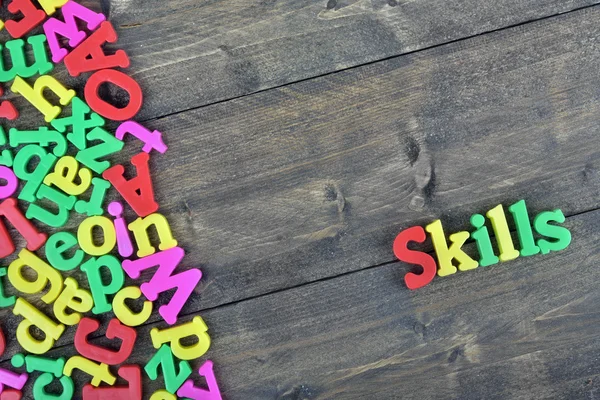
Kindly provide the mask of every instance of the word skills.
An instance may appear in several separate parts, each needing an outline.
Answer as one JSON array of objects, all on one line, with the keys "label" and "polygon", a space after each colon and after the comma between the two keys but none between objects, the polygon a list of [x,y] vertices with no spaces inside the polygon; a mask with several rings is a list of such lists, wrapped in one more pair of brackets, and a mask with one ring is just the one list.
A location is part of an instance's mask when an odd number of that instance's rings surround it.
[{"label": "word skills", "polygon": [[[516,229],[519,249],[517,249],[511,235],[508,218],[503,206],[499,205],[488,211],[485,215],[475,214],[470,217],[470,223],[474,229],[472,232],[464,231],[454,233],[448,236],[448,243],[441,221],[437,220],[424,227],[414,226],[400,232],[394,240],[393,249],[395,256],[401,261],[420,266],[424,270],[420,275],[410,272],[405,275],[405,283],[409,289],[418,289],[430,283],[436,275],[442,277],[454,274],[458,271],[466,271],[516,259],[521,256],[526,257],[565,249],[571,243],[571,232],[566,228],[557,224],[565,223],[565,216],[561,210],[545,211],[538,214],[531,223],[525,201],[521,200],[507,208]],[[421,244],[427,240],[427,233],[429,233],[436,254],[437,264],[434,258],[425,252],[409,249],[408,245],[413,242]],[[469,238],[475,242],[479,255],[478,260],[472,258],[462,248]],[[486,224],[487,220],[490,222],[497,247],[496,252],[492,243],[492,236]]]}]

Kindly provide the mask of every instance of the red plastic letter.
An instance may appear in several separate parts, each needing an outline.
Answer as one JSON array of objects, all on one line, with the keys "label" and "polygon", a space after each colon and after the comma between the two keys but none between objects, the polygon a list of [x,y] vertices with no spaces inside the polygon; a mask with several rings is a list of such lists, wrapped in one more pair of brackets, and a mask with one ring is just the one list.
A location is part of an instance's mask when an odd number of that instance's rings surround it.
[{"label": "red plastic letter", "polygon": [[147,153],[142,152],[132,157],[131,162],[136,168],[137,172],[137,176],[127,181],[123,176],[125,170],[122,165],[116,165],[108,169],[102,174],[103,178],[109,181],[117,190],[140,217],[144,217],[158,210],[159,205],[155,202],[153,188],[148,165],[149,157]]},{"label": "red plastic letter", "polygon": [[19,38],[21,37],[33,29],[46,18],[46,13],[42,10],[37,9],[35,5],[29,0],[12,0],[8,5],[8,11],[11,13],[16,15],[20,12],[24,17],[18,21],[14,20],[6,20],[5,25],[6,29],[13,38]]},{"label": "red plastic letter", "polygon": [[[47,238],[46,234],[38,232],[34,226],[23,214],[17,207],[17,201],[13,198],[9,198],[0,203],[0,217],[3,216],[8,220],[27,241],[27,250],[34,251],[38,249],[45,243]],[[0,219],[0,258],[7,257],[15,251],[15,246],[4,223]]]},{"label": "red plastic letter", "polygon": [[110,339],[118,338],[122,340],[121,348],[117,352],[90,344],[87,340],[87,336],[98,329],[100,325],[99,321],[85,317],[81,319],[75,334],[74,343],[77,350],[81,355],[89,359],[102,363],[110,365],[116,365],[122,363],[131,355],[137,334],[135,329],[121,324],[119,320],[115,318],[110,321],[106,333],[106,337]]},{"label": "red plastic letter", "polygon": [[395,256],[400,260],[409,263],[419,265],[423,268],[423,273],[419,275],[410,272],[405,275],[405,282],[408,288],[412,290],[420,288],[430,283],[435,276],[437,268],[435,261],[430,255],[419,251],[409,250],[407,246],[409,242],[414,241],[420,243],[424,242],[426,238],[425,230],[420,226],[414,226],[403,231],[394,239],[393,249]]},{"label": "red plastic letter", "polygon": [[117,35],[112,24],[108,20],[101,23],[100,28],[93,33],[82,43],[75,48],[64,60],[65,65],[71,76],[78,76],[83,72],[87,72],[116,67],[126,68],[131,64],[128,57],[124,50],[117,50],[114,55],[106,55],[103,50],[102,46],[106,43],[115,43],[117,40]]},{"label": "red plastic letter", "polygon": [[[116,121],[124,121],[134,117],[141,108],[143,99],[142,91],[138,83],[132,78],[120,71],[109,69],[105,69],[96,72],[90,77],[86,83],[84,91],[86,102],[95,112],[106,118]],[[100,85],[107,82],[112,83],[127,91],[129,96],[129,102],[127,106],[123,108],[118,108],[107,102],[99,97],[98,92]]]},{"label": "red plastic letter", "polygon": [[126,387],[121,386],[109,387],[95,387],[90,384],[86,384],[83,389],[83,400],[142,400],[142,394],[141,371],[139,365],[124,365],[118,369],[118,375],[124,379],[130,384]]}]

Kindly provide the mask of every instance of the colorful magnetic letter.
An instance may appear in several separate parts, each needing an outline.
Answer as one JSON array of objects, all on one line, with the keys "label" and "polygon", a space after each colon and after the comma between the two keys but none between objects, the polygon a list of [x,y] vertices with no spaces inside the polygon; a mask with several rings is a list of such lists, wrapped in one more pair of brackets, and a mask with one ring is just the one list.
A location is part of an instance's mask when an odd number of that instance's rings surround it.
[{"label": "colorful magnetic letter", "polygon": [[172,393],[175,393],[183,383],[192,373],[192,369],[187,361],[179,361],[178,370],[180,371],[176,373],[175,364],[175,360],[169,346],[167,345],[163,345],[148,362],[144,369],[150,379],[155,380],[158,378],[158,367],[161,366],[164,378],[166,390]]},{"label": "colorful magnetic letter", "polygon": [[422,287],[430,283],[436,275],[436,264],[434,259],[426,253],[408,249],[408,244],[411,242],[423,243],[426,239],[426,234],[422,227],[415,226],[402,231],[396,238],[393,245],[393,250],[396,257],[400,260],[409,263],[421,266],[423,270],[422,274],[417,274],[410,272],[405,275],[404,279],[408,288],[412,290]]},{"label": "colorful magnetic letter", "polygon": [[485,217],[480,214],[475,214],[471,216],[470,222],[477,230],[471,233],[471,238],[475,240],[480,256],[479,265],[483,267],[495,264],[499,262],[499,258],[495,254],[492,245],[488,229],[485,225]]},{"label": "colorful magnetic letter", "polygon": [[167,250],[177,246],[178,242],[174,239],[168,222],[166,218],[160,214],[155,213],[143,218],[140,217],[128,225],[129,230],[133,232],[138,249],[137,256],[141,258],[154,254],[156,249],[151,245],[148,230],[153,225],[158,235],[160,241],[159,248],[161,250]]},{"label": "colorful magnetic letter", "polygon": [[[118,292],[122,287],[124,283],[124,274],[119,261],[113,256],[109,255],[105,255],[99,258],[91,258],[79,268],[86,273],[91,291],[94,301],[94,306],[92,310],[93,314],[100,314],[112,310],[112,305],[107,301],[107,296]],[[103,283],[101,271],[102,266],[107,268],[111,278],[110,284],[106,285]]]},{"label": "colorful magnetic letter", "polygon": [[40,187],[35,196],[39,199],[48,199],[56,205],[57,213],[52,212],[35,203],[30,204],[26,213],[26,217],[29,219],[36,219],[49,226],[58,228],[64,226],[67,222],[69,218],[70,212],[74,206],[76,200],[76,196],[67,196],[62,192],[43,184]]},{"label": "colorful magnetic letter", "polygon": [[52,266],[57,269],[63,271],[69,271],[80,265],[84,257],[84,252],[79,249],[76,250],[71,258],[65,258],[63,253],[65,253],[78,244],[77,240],[73,234],[66,232],[57,232],[50,237],[45,245],[46,257]]},{"label": "colorful magnetic letter", "polygon": [[509,210],[513,216],[517,230],[518,237],[521,245],[520,256],[531,256],[540,253],[540,248],[536,245],[526,205],[525,200],[521,200],[510,206]]},{"label": "colorful magnetic letter", "polygon": [[[39,354],[46,353],[54,344],[55,340],[58,340],[64,331],[65,326],[61,324],[57,324],[43,314],[22,298],[18,298],[13,309],[13,315],[22,315],[25,319],[18,325],[16,333],[17,339],[22,348],[30,353]],[[43,340],[38,340],[31,335],[30,330],[31,326],[36,326],[44,333],[45,337]]]},{"label": "colorful magnetic letter", "polygon": [[118,369],[118,375],[128,382],[128,386],[103,387],[95,388],[91,385],[85,385],[83,389],[83,400],[142,400],[142,392],[141,371],[139,366],[135,365],[124,365]]},{"label": "colorful magnetic letter", "polygon": [[[15,296],[6,296],[5,293],[4,285],[0,283],[0,307],[6,307],[14,305],[16,298]],[[7,267],[0,268],[0,277],[3,277],[7,275],[7,269]],[[4,346],[4,337],[2,334],[2,346]],[[3,350],[0,354],[0,356],[3,352]],[[4,349],[4,347],[1,348]]]},{"label": "colorful magnetic letter", "polygon": [[118,249],[119,253],[122,257],[130,257],[133,253],[133,246],[124,218],[122,218],[123,206],[118,202],[111,202],[108,207],[109,214],[115,217],[114,224],[117,240]]},{"label": "colorful magnetic letter", "polygon": [[[71,104],[71,116],[61,118],[57,118],[52,121],[52,126],[60,132],[65,133],[67,130],[67,126],[72,126],[71,131],[67,133],[67,139],[72,143],[80,150],[84,150],[87,146],[86,136],[88,131],[94,128],[104,126],[105,122],[104,119],[97,114],[92,112],[86,103],[78,97],[73,97]],[[85,118],[89,113],[89,119]]]},{"label": "colorful magnetic letter", "polygon": [[44,10],[47,15],[49,16],[55,13],[56,9],[61,7],[68,1],[66,0],[38,0],[38,1]]},{"label": "colorful magnetic letter", "polygon": [[4,369],[0,368],[0,392],[2,392],[5,386],[8,386],[15,389],[22,389],[26,382],[28,378],[28,373],[17,374],[11,371]]},{"label": "colorful magnetic letter", "polygon": [[169,391],[163,390],[162,389],[153,393],[151,397],[150,396],[150,400],[177,400],[177,396],[168,392]]},{"label": "colorful magnetic letter", "polygon": [[78,369],[92,376],[91,384],[97,387],[102,382],[112,385],[116,382],[116,376],[112,375],[107,364],[102,363],[98,364],[83,357],[79,356],[72,356],[66,363],[64,369],[64,374],[71,377],[73,369]]},{"label": "colorful magnetic letter", "polygon": [[102,141],[99,144],[82,150],[77,153],[76,158],[77,160],[95,172],[100,174],[110,167],[110,162],[106,160],[99,161],[100,158],[105,157],[118,152],[123,148],[124,143],[116,138],[101,127],[96,127],[87,134],[86,139],[89,141]]},{"label": "colorful magnetic letter", "polygon": [[115,43],[117,40],[117,35],[112,24],[107,21],[100,23],[100,27],[83,42],[74,49],[64,60],[65,65],[71,76],[78,76],[82,73],[102,69],[118,67],[125,68],[129,67],[130,61],[124,50],[118,50],[112,55],[106,55],[102,47],[107,43]]},{"label": "colorful magnetic letter", "polygon": [[59,97],[60,105],[67,106],[75,95],[75,90],[68,90],[52,76],[44,75],[36,79],[33,88],[28,84],[21,77],[17,76],[12,84],[11,89],[14,93],[20,94],[24,97],[43,114],[46,122],[50,122],[60,114],[62,109],[58,106],[54,106],[45,98],[43,92],[47,88]]},{"label": "colorful magnetic letter", "polygon": [[137,176],[127,181],[123,175],[126,169],[121,165],[116,165],[104,171],[103,178],[109,181],[117,190],[140,217],[144,217],[158,210],[158,205],[154,199],[154,194],[148,165],[149,155],[142,152],[132,157],[131,162],[136,168],[137,172]]},{"label": "colorful magnetic letter", "polygon": [[22,399],[22,395],[21,391],[14,389],[4,389],[0,394],[0,400],[20,400]]},{"label": "colorful magnetic letter", "polygon": [[53,150],[53,154],[58,157],[63,156],[67,150],[67,145],[66,140],[63,135],[58,132],[59,131],[50,130],[46,127],[41,127],[37,130],[31,131],[20,131],[15,128],[11,128],[9,132],[10,138],[10,147],[17,147],[22,144],[36,144],[43,147],[49,147],[51,143],[55,144]]},{"label": "colorful magnetic letter", "polygon": [[[26,181],[25,185],[22,189],[18,197],[21,200],[25,200],[31,203],[37,201],[36,193],[42,184],[45,177],[50,171],[57,159],[56,156],[47,153],[45,149],[37,145],[27,145],[20,150],[15,157],[13,166],[15,175],[21,180]],[[34,157],[39,160],[32,172],[30,166]]]},{"label": "colorful magnetic letter", "polygon": [[[45,177],[43,183],[49,186],[54,185],[61,189],[64,192],[70,195],[77,196],[85,192],[91,184],[92,174],[90,170],[86,168],[79,168],[79,164],[75,158],[70,156],[64,156],[57,161],[55,165],[54,171]],[[78,184],[74,182],[77,177],[81,182]]]},{"label": "colorful magnetic letter", "polygon": [[110,183],[105,180],[100,178],[94,177],[91,182],[92,182],[93,188],[89,201],[79,200],[75,203],[75,208],[76,212],[90,216],[98,216],[102,215],[104,211],[102,207],[107,191],[110,187]]},{"label": "colorful magnetic letter", "polygon": [[46,18],[44,11],[40,10],[29,0],[12,0],[8,5],[8,11],[16,16],[20,12],[23,16],[19,21],[12,19],[5,21],[5,25],[6,29],[13,38],[19,38],[32,30]]},{"label": "colorful magnetic letter", "polygon": [[3,330],[1,328],[0,331],[0,355],[3,355],[6,348],[6,342]]},{"label": "colorful magnetic letter", "polygon": [[[9,280],[14,287],[21,292],[29,294],[41,293],[49,282],[50,286],[48,292],[40,298],[47,304],[50,304],[56,300],[62,290],[63,284],[63,280],[61,274],[37,256],[26,249],[22,249],[19,254],[19,257],[12,262],[8,268],[8,276]],[[25,277],[22,271],[24,267],[28,267],[36,272],[35,281]]]},{"label": "colorful magnetic letter", "polygon": [[72,380],[69,376],[64,375],[60,377],[59,382],[62,387],[62,392],[60,395],[56,395],[46,392],[45,387],[51,384],[55,378],[52,374],[48,373],[42,373],[36,380],[33,387],[34,399],[55,400],[69,400],[73,398],[74,388],[74,384]]},{"label": "colorful magnetic letter", "polygon": [[499,258],[501,262],[504,262],[515,259],[519,256],[519,252],[514,247],[503,207],[501,204],[490,210],[486,214],[491,221],[498,245],[500,251]]},{"label": "colorful magnetic letter", "polygon": [[473,269],[478,267],[478,263],[467,255],[461,248],[462,246],[471,235],[467,232],[458,232],[449,236],[451,244],[449,248],[446,240],[441,221],[438,219],[424,228],[431,234],[433,244],[437,255],[439,267],[438,272],[438,276],[445,276],[456,273],[456,268],[451,261],[455,259],[459,262],[458,269],[462,271]]},{"label": "colorful magnetic letter", "polygon": [[208,390],[195,387],[192,380],[187,380],[177,392],[178,397],[189,398],[195,400],[222,400],[219,388],[213,370],[213,361],[207,360],[200,368],[198,372],[200,376],[204,376],[207,382]]},{"label": "colorful magnetic letter", "polygon": [[[91,310],[93,306],[93,300],[89,291],[79,288],[78,283],[73,277],[67,277],[64,282],[65,288],[54,303],[53,308],[54,313],[59,322],[69,326],[79,324],[81,317],[81,313],[85,313]],[[67,308],[74,310],[76,312],[70,313],[66,312]]]},{"label": "colorful magnetic letter", "polygon": [[538,234],[549,238],[556,239],[555,241],[551,241],[544,239],[539,239],[537,243],[540,249],[542,254],[547,254],[552,251],[559,251],[564,249],[571,243],[571,233],[567,228],[559,226],[551,225],[548,223],[551,222],[565,223],[565,216],[561,210],[557,209],[558,210],[542,212],[534,218],[534,227]]},{"label": "colorful magnetic letter", "polygon": [[[94,256],[101,256],[110,252],[116,246],[116,235],[112,221],[106,217],[101,216],[87,217],[79,226],[77,236],[80,247],[88,254]],[[95,245],[93,237],[93,229],[96,227],[102,230],[103,243],[100,245]]]},{"label": "colorful magnetic letter", "polygon": [[[210,346],[210,336],[205,332],[209,329],[201,317],[197,316],[190,322],[174,327],[161,330],[153,328],[150,333],[151,339],[154,347],[158,348],[163,344],[169,342],[171,350],[176,357],[183,360],[190,360],[198,358],[205,354],[208,350]],[[188,338],[197,337],[197,343],[187,346],[182,344],[182,340]]]},{"label": "colorful magnetic letter", "polygon": [[436,268],[435,260],[428,254],[420,251],[410,250],[407,244],[411,242],[423,243],[426,238],[425,232],[421,226],[414,226],[401,232],[394,241],[394,255],[401,261],[421,266],[424,271],[420,274],[416,274],[412,272],[408,272],[404,277],[404,281],[407,287],[412,290],[417,289],[429,284],[435,276]]},{"label": "colorful magnetic letter", "polygon": [[0,185],[0,199],[6,199],[14,194],[18,187],[18,180],[12,169],[5,166],[0,166],[0,180],[6,181],[6,185]]},{"label": "colorful magnetic letter", "polygon": [[7,71],[4,60],[1,55],[3,46],[0,43],[0,82],[8,82],[13,80],[17,76],[24,78],[29,78],[35,75],[43,75],[53,70],[53,64],[49,62],[46,54],[45,47],[46,37],[42,34],[28,37],[27,42],[32,48],[35,61],[32,65],[27,66],[24,47],[25,43],[22,39],[11,40],[5,43],[5,47],[9,50],[12,67]]},{"label": "colorful magnetic letter", "polygon": [[67,50],[61,47],[57,36],[58,34],[70,40],[68,43],[71,48],[78,46],[87,36],[85,32],[78,29],[75,18],[86,22],[88,30],[93,31],[107,18],[101,13],[97,13],[92,11],[72,0],[62,6],[62,12],[65,23],[55,18],[51,18],[44,23],[44,31],[48,39],[48,45],[52,54],[52,61],[57,64],[68,54]]},{"label": "colorful magnetic letter", "polygon": [[176,323],[178,314],[200,280],[202,275],[200,269],[191,269],[172,275],[175,269],[184,256],[184,251],[179,246],[171,249],[162,251],[135,261],[124,260],[122,266],[125,271],[131,278],[135,279],[139,278],[141,271],[155,266],[159,266],[157,270],[150,281],[141,285],[140,289],[149,300],[154,301],[158,298],[158,294],[174,288],[178,288],[167,305],[162,305],[159,309],[160,314],[168,324],[172,325]]},{"label": "colorful magnetic letter", "polygon": [[[17,201],[13,198],[9,198],[0,203],[0,217],[5,217],[23,237],[27,242],[27,249],[33,251],[37,250],[43,245],[47,238],[46,234],[38,232],[31,222],[27,220],[21,211],[17,207]],[[15,247],[11,237],[3,221],[0,218],[0,258],[6,257],[10,255],[15,251]]]},{"label": "colorful magnetic letter", "polygon": [[152,302],[144,300],[142,310],[138,313],[134,313],[125,303],[125,299],[139,299],[142,294],[140,288],[133,286],[122,288],[114,297],[113,302],[113,310],[117,318],[124,324],[130,326],[139,326],[148,320],[151,315],[153,307]]},{"label": "colorful magnetic letter", "polygon": [[13,356],[10,363],[15,367],[19,368],[26,364],[27,373],[38,372],[50,373],[58,378],[62,376],[65,362],[64,358],[53,359],[49,358],[32,355],[22,356],[24,355],[18,353]]},{"label": "colorful magnetic letter", "polygon": [[128,121],[123,123],[118,127],[115,135],[117,139],[124,140],[125,134],[131,134],[144,143],[142,150],[147,153],[151,153],[152,148],[160,153],[165,153],[168,148],[164,143],[162,137],[162,133],[156,130],[152,132],[136,122],[132,121]]},{"label": "colorful magnetic letter", "polygon": [[[13,121],[17,119],[19,115],[19,113],[12,102],[7,100],[5,101],[1,101],[0,104],[0,118],[4,118]],[[5,154],[6,150],[2,152]],[[0,400],[2,399],[0,396]]]},{"label": "colorful magnetic letter", "polygon": [[[105,69],[96,72],[90,77],[86,83],[84,91],[85,99],[88,105],[96,112],[102,116],[111,120],[118,121],[124,121],[133,118],[141,108],[143,100],[143,95],[140,86],[134,79],[120,71],[109,69]],[[127,92],[129,96],[129,104],[123,108],[116,107],[102,99],[98,94],[98,90],[101,85],[108,82],[114,84]]]},{"label": "colorful magnetic letter", "polygon": [[118,351],[114,351],[110,350],[90,344],[87,340],[87,336],[99,329],[100,323],[93,319],[87,317],[80,320],[75,336],[74,343],[77,350],[80,354],[89,359],[110,365],[115,365],[123,363],[130,355],[133,350],[137,334],[135,329],[121,324],[118,319],[112,319],[109,323],[106,333],[107,339],[112,339],[119,338],[122,342]]}]

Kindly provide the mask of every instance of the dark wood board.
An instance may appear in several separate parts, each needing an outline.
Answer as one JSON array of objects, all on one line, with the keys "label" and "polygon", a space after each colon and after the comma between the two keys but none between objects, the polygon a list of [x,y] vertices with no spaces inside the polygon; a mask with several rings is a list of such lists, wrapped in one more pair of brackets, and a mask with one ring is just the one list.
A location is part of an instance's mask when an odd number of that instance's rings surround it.
[{"label": "dark wood board", "polygon": [[167,133],[173,156],[155,157],[156,189],[191,263],[206,272],[199,307],[210,307],[395,260],[390,244],[402,229],[441,217],[448,233],[468,227],[468,217],[475,212],[484,212],[502,202],[507,206],[524,197],[535,212],[559,208],[570,215],[598,208],[599,190],[598,93],[600,56],[589,44],[600,32],[596,23],[600,10],[594,9],[561,17],[305,82],[159,120],[150,125]]},{"label": "dark wood board", "polygon": [[149,118],[180,111],[243,95],[440,44],[598,3],[594,0],[572,0],[567,2],[559,0],[469,0],[453,1],[443,0],[423,1],[401,0],[288,0],[281,1],[237,0],[200,1],[194,0],[162,1],[161,0],[105,1],[111,20],[119,30],[119,44],[131,54],[133,76],[145,85],[146,104],[140,118]]},{"label": "dark wood board", "polygon": [[[597,4],[598,0],[452,0],[329,0],[283,0],[275,1],[249,0],[180,0],[172,1],[150,0],[82,0],[82,4],[107,15],[119,35],[118,43],[107,48],[126,50],[131,59],[131,66],[128,71],[144,89],[144,106],[137,118],[146,120],[279,86],[468,37]],[[61,67],[54,73],[60,80],[82,92],[83,80],[70,78]],[[10,39],[6,33],[2,33],[4,40]],[[120,95],[117,91],[111,91],[112,96]]]}]

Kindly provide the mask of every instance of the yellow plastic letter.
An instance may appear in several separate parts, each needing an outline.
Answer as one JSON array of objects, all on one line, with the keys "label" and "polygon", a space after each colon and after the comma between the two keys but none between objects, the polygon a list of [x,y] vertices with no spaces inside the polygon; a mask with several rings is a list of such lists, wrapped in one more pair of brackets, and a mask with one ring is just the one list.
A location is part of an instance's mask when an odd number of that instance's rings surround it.
[{"label": "yellow plastic letter", "polygon": [[503,207],[501,204],[487,212],[487,216],[491,221],[498,245],[500,251],[499,258],[501,262],[504,262],[518,258],[520,253],[514,247],[510,232]]},{"label": "yellow plastic letter", "polygon": [[116,382],[116,377],[110,372],[107,364],[101,363],[96,363],[81,356],[73,356],[65,363],[64,370],[64,375],[71,376],[74,369],[78,369],[92,376],[91,384],[96,387],[102,382],[112,385]]},{"label": "yellow plastic letter", "polygon": [[[64,331],[65,326],[61,324],[57,324],[34,307],[22,298],[18,298],[13,309],[13,315],[22,315],[25,319],[19,323],[16,332],[17,340],[24,350],[34,354],[43,354],[52,348],[56,340],[58,340]],[[45,338],[40,341],[32,336],[30,330],[33,325],[38,328],[44,333]]]},{"label": "yellow plastic letter", "polygon": [[[106,217],[102,216],[94,216],[86,219],[79,225],[77,236],[81,249],[86,253],[93,256],[101,256],[110,252],[116,246],[116,232],[112,221]],[[93,240],[93,229],[96,225],[101,228],[103,232],[103,238],[104,242],[100,246],[96,246]]]},{"label": "yellow plastic letter", "polygon": [[38,0],[38,1],[42,7],[45,13],[49,16],[55,13],[56,9],[62,7],[69,0]]},{"label": "yellow plastic letter", "polygon": [[151,397],[150,396],[150,400],[177,400],[177,396],[174,395],[163,389],[162,389],[153,393]]},{"label": "yellow plastic letter", "polygon": [[114,296],[112,306],[113,304],[113,311],[118,319],[124,324],[130,326],[139,326],[148,320],[151,315],[153,307],[152,302],[148,301],[144,301],[142,310],[138,313],[134,313],[125,303],[125,299],[139,299],[142,294],[140,289],[134,286],[130,286],[122,289]]},{"label": "yellow plastic letter", "polygon": [[439,276],[446,276],[456,273],[457,270],[452,261],[456,259],[458,263],[458,270],[463,271],[473,269],[478,267],[478,262],[469,257],[461,248],[471,235],[466,231],[454,233],[449,238],[452,246],[448,247],[442,225],[441,220],[437,220],[426,226],[425,230],[431,234],[433,245],[436,252],[439,266],[438,273]]},{"label": "yellow plastic letter", "polygon": [[[70,156],[65,156],[60,158],[55,165],[54,171],[46,176],[43,181],[47,186],[51,186],[53,184],[69,195],[77,196],[85,192],[91,184],[92,174],[90,170],[86,168],[79,169],[79,164],[75,158]],[[73,182],[78,175],[81,183],[77,184]]]},{"label": "yellow plastic letter", "polygon": [[[56,300],[62,290],[63,284],[62,275],[55,269],[46,263],[36,255],[26,249],[22,249],[18,258],[11,263],[8,268],[8,276],[9,280],[14,287],[21,292],[28,294],[34,294],[42,292],[49,281],[50,287],[47,293],[40,298],[47,304],[50,304]],[[32,281],[26,278],[23,274],[23,267],[27,266],[36,272],[36,279]]]},{"label": "yellow plastic letter", "polygon": [[45,121],[49,123],[57,117],[61,112],[61,107],[52,105],[49,101],[44,98],[43,91],[48,88],[60,98],[60,104],[64,106],[68,105],[76,94],[74,90],[68,90],[52,76],[46,75],[38,77],[32,88],[25,80],[18,76],[15,79],[10,89],[15,93],[20,94],[25,98],[44,115]]},{"label": "yellow plastic letter", "polygon": [[[84,289],[80,289],[76,280],[71,277],[67,277],[64,282],[65,288],[55,302],[53,306],[53,310],[56,318],[62,323],[69,326],[78,324],[81,318],[81,314],[91,310],[93,306],[93,300],[90,292]],[[74,313],[67,313],[65,309],[69,308],[75,311]]]},{"label": "yellow plastic letter", "polygon": [[156,250],[151,244],[148,234],[148,230],[150,226],[154,225],[158,233],[160,241],[159,248],[161,251],[170,249],[176,247],[178,243],[173,237],[171,231],[168,221],[162,214],[155,213],[143,218],[139,218],[128,225],[129,230],[133,232],[138,248],[137,256],[141,258],[154,254]]},{"label": "yellow plastic letter", "polygon": [[[210,336],[205,332],[209,329],[201,317],[197,316],[190,322],[174,327],[161,330],[157,328],[153,328],[150,333],[151,339],[154,347],[158,349],[163,344],[169,342],[173,354],[178,358],[182,360],[190,360],[198,358],[205,354],[210,346]],[[198,342],[189,346],[185,346],[181,344],[182,339],[187,338],[193,336],[197,336]]]}]

